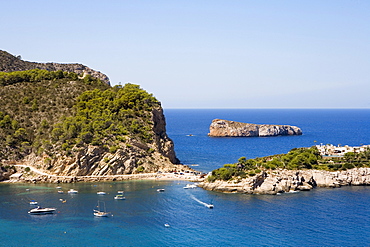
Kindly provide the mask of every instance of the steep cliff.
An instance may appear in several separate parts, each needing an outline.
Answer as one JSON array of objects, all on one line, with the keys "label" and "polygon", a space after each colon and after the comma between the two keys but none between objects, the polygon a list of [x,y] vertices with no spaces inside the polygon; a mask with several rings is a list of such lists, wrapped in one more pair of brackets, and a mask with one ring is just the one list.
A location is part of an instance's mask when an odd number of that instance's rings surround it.
[{"label": "steep cliff", "polygon": [[214,137],[264,137],[268,136],[291,135],[301,135],[302,133],[301,129],[295,126],[285,125],[278,125],[256,124],[244,123],[218,119],[212,121],[210,128],[210,133],[207,135]]},{"label": "steep cliff", "polygon": [[84,65],[75,63],[66,64],[56,63],[40,63],[34,62],[24,61],[19,57],[14,56],[8,52],[0,50],[0,71],[6,72],[21,71],[29,70],[34,69],[39,69],[51,71],[56,71],[61,70],[67,72],[73,72],[82,76],[89,75],[95,78],[99,79],[106,84],[110,85],[110,81],[108,76],[99,71],[96,71]]},{"label": "steep cliff", "polygon": [[275,171],[263,172],[252,177],[237,180],[227,181],[218,180],[212,183],[206,182],[201,183],[199,186],[207,190],[231,193],[262,194],[272,194],[293,192],[310,190],[316,187],[329,187],[333,188],[342,186],[357,185],[370,185],[370,168],[354,168],[344,171],[336,171],[334,172],[318,170],[293,170],[279,169]]}]

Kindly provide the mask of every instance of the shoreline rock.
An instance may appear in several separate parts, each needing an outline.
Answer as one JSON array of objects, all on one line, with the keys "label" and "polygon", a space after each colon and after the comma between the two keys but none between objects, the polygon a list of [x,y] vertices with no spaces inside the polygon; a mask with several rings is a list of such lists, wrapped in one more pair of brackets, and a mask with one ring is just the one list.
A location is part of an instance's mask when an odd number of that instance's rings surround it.
[{"label": "shoreline rock", "polygon": [[262,194],[268,194],[275,195],[279,193],[285,193],[301,191],[308,191],[318,187],[337,188],[343,186],[351,186],[370,185],[370,168],[354,168],[349,170],[332,172],[320,170],[290,170],[280,169],[266,172],[266,171],[252,177],[242,179],[227,181],[216,180],[215,182],[211,183],[206,181],[199,184],[199,186],[207,190],[228,193]]},{"label": "shoreline rock", "polygon": [[253,124],[237,122],[233,121],[218,119],[212,121],[210,128],[210,132],[208,135],[212,137],[262,137],[273,136],[298,135],[302,135],[302,130],[296,126],[284,125]]},{"label": "shoreline rock", "polygon": [[[12,175],[8,180],[1,181],[0,183],[57,183],[55,184],[64,183],[91,182],[112,182],[130,180],[182,180],[196,182],[200,182],[204,181],[204,177],[198,174],[190,173],[184,173],[181,175],[173,173],[139,173],[135,174],[115,175],[89,176],[61,176],[49,174],[39,174],[35,175],[20,172]],[[185,166],[179,164],[180,168],[184,168]]]}]

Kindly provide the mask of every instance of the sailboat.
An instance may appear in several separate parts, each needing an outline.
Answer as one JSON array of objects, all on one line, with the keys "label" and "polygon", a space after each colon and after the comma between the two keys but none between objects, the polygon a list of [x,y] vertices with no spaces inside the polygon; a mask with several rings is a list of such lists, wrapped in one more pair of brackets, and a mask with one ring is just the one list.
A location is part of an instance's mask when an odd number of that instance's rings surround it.
[{"label": "sailboat", "polygon": [[94,216],[101,217],[108,217],[110,213],[111,212],[106,212],[106,209],[105,202],[101,202],[103,203],[103,210],[100,205],[100,201],[98,201],[97,210],[95,209],[93,210]]}]

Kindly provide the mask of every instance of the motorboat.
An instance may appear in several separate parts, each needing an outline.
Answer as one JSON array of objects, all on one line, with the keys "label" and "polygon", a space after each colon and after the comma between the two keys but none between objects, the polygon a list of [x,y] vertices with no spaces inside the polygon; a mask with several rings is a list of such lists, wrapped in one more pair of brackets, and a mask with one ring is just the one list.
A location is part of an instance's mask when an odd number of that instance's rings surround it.
[{"label": "motorboat", "polygon": [[99,195],[106,195],[106,192],[101,191],[96,193]]},{"label": "motorboat", "polygon": [[212,204],[205,204],[205,206],[211,209],[215,208],[214,207],[214,205]]},{"label": "motorboat", "polygon": [[192,184],[188,184],[184,187],[182,188],[187,189],[193,189],[197,187],[196,185]]},{"label": "motorboat", "polygon": [[76,194],[79,192],[77,190],[71,189],[67,192],[70,194]]},{"label": "motorboat", "polygon": [[164,192],[166,190],[164,189],[157,189],[158,192]]},{"label": "motorboat", "polygon": [[98,205],[96,207],[99,209],[94,209],[93,212],[94,216],[99,217],[108,217],[110,213],[111,212],[106,212],[105,202],[102,202],[103,206],[103,210],[100,205],[100,201],[98,201]]},{"label": "motorboat", "polygon": [[33,200],[32,201],[31,200],[29,204],[32,205],[38,205],[38,202]]},{"label": "motorboat", "polygon": [[119,200],[123,200],[126,198],[121,194],[117,195],[114,197],[114,199]]},{"label": "motorboat", "polygon": [[125,192],[123,191],[117,191],[118,194],[123,194]]},{"label": "motorboat", "polygon": [[65,193],[61,190],[58,190],[59,195],[60,194],[61,194]]},{"label": "motorboat", "polygon": [[165,227],[169,227],[171,226],[167,223],[165,223],[164,225]]},{"label": "motorboat", "polygon": [[56,210],[56,208],[44,208],[39,206],[37,207],[32,209],[27,213],[31,214],[35,214],[33,215],[38,214],[40,215],[45,214],[53,214]]}]

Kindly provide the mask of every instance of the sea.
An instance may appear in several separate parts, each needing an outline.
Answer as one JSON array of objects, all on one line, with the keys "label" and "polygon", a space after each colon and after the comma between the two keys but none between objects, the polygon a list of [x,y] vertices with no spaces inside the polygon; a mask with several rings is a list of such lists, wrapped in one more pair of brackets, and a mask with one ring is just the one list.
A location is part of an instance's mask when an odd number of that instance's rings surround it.
[{"label": "sea", "polygon": [[[134,181],[91,183],[61,184],[62,190],[77,189],[79,194],[58,194],[56,184],[0,184],[0,246],[180,246],[370,246],[370,187],[362,186],[350,186],[339,188],[317,188],[310,191],[277,195],[262,195],[228,194],[207,191],[200,188],[184,189],[188,181],[159,181],[139,180]],[[325,144],[358,146],[370,143],[370,109],[165,109],[167,134],[174,141],[176,154],[180,161],[196,170],[207,173],[226,164],[235,163],[241,157],[252,158],[284,153],[294,148]],[[223,119],[248,123],[265,124],[286,124],[300,127],[304,134],[300,136],[215,138],[207,136],[212,119]],[[45,207],[57,207],[56,213],[49,215],[29,215],[28,211],[32,208],[29,203],[32,199]],[[99,218],[93,216],[93,211],[99,202],[103,202],[111,217]],[[125,200],[113,200],[118,191],[124,191]],[[214,204],[214,209],[207,208],[204,204]],[[107,195],[97,195],[97,191],[105,191]],[[164,189],[163,193],[156,190]]]}]

